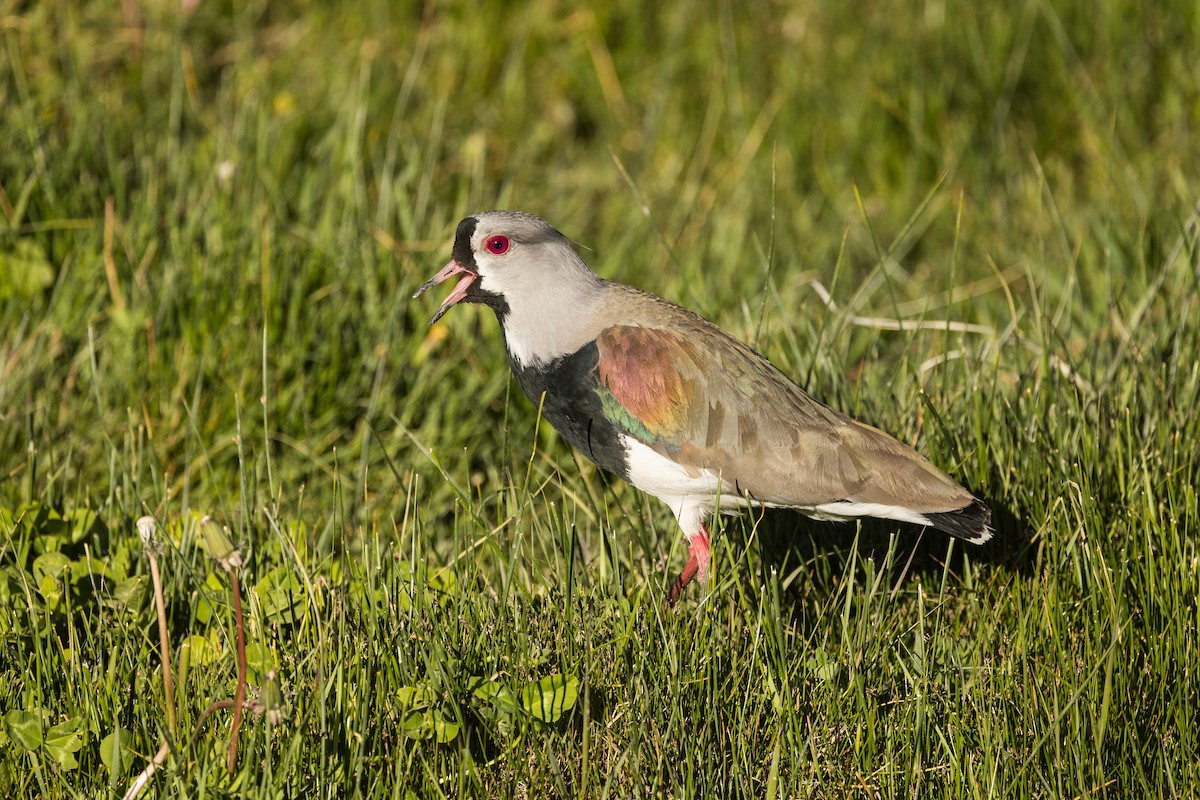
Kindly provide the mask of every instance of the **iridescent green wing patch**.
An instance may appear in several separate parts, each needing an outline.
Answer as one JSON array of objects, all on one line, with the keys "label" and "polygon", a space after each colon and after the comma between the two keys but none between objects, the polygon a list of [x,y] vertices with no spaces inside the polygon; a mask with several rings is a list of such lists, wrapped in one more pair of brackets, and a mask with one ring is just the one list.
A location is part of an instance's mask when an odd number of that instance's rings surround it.
[{"label": "iridescent green wing patch", "polygon": [[648,444],[677,446],[686,441],[691,413],[698,391],[702,390],[696,353],[680,332],[633,326],[615,326],[604,330],[597,340],[599,359],[597,366],[599,385],[597,389],[606,417],[629,434]]}]

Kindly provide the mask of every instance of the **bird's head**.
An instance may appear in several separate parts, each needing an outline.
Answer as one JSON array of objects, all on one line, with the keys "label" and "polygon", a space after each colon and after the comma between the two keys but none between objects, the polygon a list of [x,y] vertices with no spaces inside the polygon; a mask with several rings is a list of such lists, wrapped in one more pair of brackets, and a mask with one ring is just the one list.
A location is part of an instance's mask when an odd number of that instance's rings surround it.
[{"label": "bird's head", "polygon": [[517,211],[486,211],[467,216],[458,224],[450,262],[415,292],[414,298],[433,286],[455,277],[458,281],[429,323],[437,322],[452,306],[464,301],[492,306],[505,330],[511,351],[518,356],[526,355],[522,348],[529,348],[528,354],[538,360],[562,343],[576,338],[570,332],[585,314],[589,302],[604,282],[578,257],[566,237],[541,218]]}]

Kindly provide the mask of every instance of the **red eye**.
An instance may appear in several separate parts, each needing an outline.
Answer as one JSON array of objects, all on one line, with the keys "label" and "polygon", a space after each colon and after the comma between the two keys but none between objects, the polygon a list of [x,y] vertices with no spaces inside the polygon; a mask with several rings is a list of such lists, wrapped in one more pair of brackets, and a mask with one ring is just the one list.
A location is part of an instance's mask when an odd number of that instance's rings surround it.
[{"label": "red eye", "polygon": [[501,255],[507,252],[510,247],[510,241],[507,236],[497,235],[487,239],[485,243],[485,248],[491,253],[495,255]]}]

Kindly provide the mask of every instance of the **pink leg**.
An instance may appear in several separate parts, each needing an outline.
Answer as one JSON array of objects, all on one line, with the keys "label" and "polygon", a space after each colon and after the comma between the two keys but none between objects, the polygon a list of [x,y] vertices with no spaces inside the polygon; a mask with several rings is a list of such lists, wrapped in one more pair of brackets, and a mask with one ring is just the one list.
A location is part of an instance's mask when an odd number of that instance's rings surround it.
[{"label": "pink leg", "polygon": [[702,583],[706,580],[710,555],[710,541],[708,531],[702,522],[699,531],[689,539],[689,556],[682,571],[672,585],[667,598],[667,605],[674,605],[685,588],[696,577]]}]

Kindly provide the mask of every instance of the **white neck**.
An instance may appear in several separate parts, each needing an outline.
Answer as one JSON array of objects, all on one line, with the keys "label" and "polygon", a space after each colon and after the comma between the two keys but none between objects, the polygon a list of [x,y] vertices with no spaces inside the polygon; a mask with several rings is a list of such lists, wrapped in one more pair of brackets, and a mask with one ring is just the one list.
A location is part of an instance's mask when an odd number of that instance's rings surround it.
[{"label": "white neck", "polygon": [[606,323],[597,317],[600,295],[599,286],[591,281],[538,287],[541,291],[532,292],[528,291],[506,297],[509,307],[504,323],[504,339],[510,358],[518,365],[528,367],[547,363],[559,357],[573,353],[595,339]]}]

